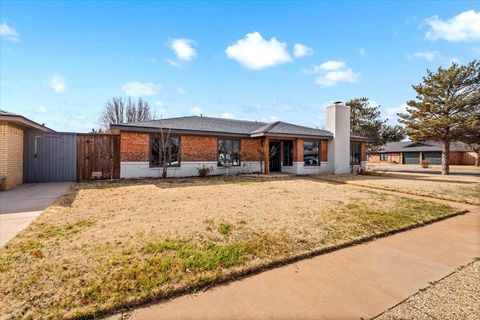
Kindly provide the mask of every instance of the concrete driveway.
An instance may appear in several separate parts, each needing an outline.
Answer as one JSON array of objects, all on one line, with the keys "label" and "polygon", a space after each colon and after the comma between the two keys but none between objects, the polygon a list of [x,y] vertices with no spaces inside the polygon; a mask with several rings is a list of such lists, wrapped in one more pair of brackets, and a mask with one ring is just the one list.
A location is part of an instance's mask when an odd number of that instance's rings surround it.
[{"label": "concrete driveway", "polygon": [[23,184],[13,189],[0,192],[0,246],[2,246],[11,239],[19,232],[27,226],[46,208],[57,198],[61,195],[66,192],[69,187],[74,183],[70,182],[52,182],[50,183],[43,183]]}]

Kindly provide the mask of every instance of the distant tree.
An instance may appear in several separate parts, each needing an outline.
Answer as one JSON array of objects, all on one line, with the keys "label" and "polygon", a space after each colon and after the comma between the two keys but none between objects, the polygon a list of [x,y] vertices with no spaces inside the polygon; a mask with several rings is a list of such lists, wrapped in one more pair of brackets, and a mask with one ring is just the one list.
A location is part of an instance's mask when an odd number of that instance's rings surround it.
[{"label": "distant tree", "polygon": [[405,124],[409,137],[417,141],[434,140],[442,143],[442,174],[449,174],[449,157],[451,141],[462,141],[469,130],[469,120],[471,116],[480,113],[480,62],[475,60],[466,65],[459,65],[455,62],[447,69],[439,67],[436,73],[429,70],[421,83],[412,87],[417,92],[416,99],[408,102],[407,113],[399,115],[401,123]]},{"label": "distant tree", "polygon": [[381,120],[380,105],[373,105],[368,98],[364,97],[365,98],[356,98],[347,102],[346,105],[350,107],[351,113],[351,130],[352,134],[370,138],[372,141],[368,143],[367,147],[368,151],[375,151],[381,146],[389,142],[394,142],[403,140],[405,137],[405,129],[399,125],[391,126],[387,124],[388,119]]},{"label": "distant tree", "polygon": [[104,129],[108,130],[111,123],[112,124],[118,124],[150,120],[154,119],[151,108],[147,102],[140,98],[135,102],[130,98],[114,97],[112,100],[107,102],[104,107],[102,114],[99,119]]},{"label": "distant tree", "polygon": [[99,129],[93,128],[92,129],[90,133],[95,134],[102,134],[106,132],[103,128],[97,128]]},{"label": "distant tree", "polygon": [[472,114],[467,121],[468,125],[465,133],[461,139],[461,141],[467,144],[472,150],[476,155],[475,166],[480,166],[480,112]]}]

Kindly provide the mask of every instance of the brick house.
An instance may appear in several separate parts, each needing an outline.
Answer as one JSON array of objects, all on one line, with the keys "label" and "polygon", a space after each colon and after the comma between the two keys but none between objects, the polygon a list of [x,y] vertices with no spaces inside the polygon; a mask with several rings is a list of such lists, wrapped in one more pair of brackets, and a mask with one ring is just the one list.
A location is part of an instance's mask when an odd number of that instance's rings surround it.
[{"label": "brick house", "polygon": [[[120,135],[120,174],[121,178],[160,177],[163,160],[168,163],[168,177],[198,176],[198,169],[205,166],[211,169],[211,174],[266,172],[283,172],[297,174],[342,173],[351,172],[353,166],[365,166],[367,138],[350,136],[350,109],[339,102],[327,107],[327,130],[306,127],[279,121],[270,123],[196,116],[174,118],[141,122],[110,125],[112,133]],[[169,137],[165,147],[168,152],[163,152],[162,141]]]},{"label": "brick house", "polygon": [[[382,147],[377,151],[368,153],[368,162],[372,164],[420,164],[422,160],[427,160],[430,164],[435,165],[441,164],[442,148],[441,143],[432,141],[419,142],[405,141],[397,142],[389,143]],[[452,142],[450,146],[449,163],[453,165],[475,165],[476,155],[466,144],[461,142]]]},{"label": "brick house", "polygon": [[0,110],[0,189],[8,189],[20,184],[23,182],[24,166],[24,136],[25,130],[30,129],[46,132],[53,132],[53,130],[30,120],[22,116],[2,110]]}]

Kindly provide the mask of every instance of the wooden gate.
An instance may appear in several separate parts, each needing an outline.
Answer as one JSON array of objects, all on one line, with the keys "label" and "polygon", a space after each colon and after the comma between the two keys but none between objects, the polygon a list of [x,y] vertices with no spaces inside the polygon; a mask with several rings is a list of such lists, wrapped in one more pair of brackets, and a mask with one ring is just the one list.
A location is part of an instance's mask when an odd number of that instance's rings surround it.
[{"label": "wooden gate", "polygon": [[77,134],[77,179],[79,180],[96,179],[116,179],[120,178],[120,135],[104,134]]}]

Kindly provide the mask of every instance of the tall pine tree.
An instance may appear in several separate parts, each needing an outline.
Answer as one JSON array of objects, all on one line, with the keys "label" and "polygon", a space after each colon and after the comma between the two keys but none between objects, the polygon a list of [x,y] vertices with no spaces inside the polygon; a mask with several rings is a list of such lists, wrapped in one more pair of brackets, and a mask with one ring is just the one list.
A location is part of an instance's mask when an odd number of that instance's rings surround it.
[{"label": "tall pine tree", "polygon": [[408,136],[413,140],[418,141],[434,140],[442,143],[442,174],[449,174],[449,157],[451,141],[461,140],[469,130],[468,124],[472,114],[479,113],[480,95],[480,62],[475,60],[466,65],[459,65],[455,62],[447,69],[440,67],[435,73],[429,70],[421,83],[412,87],[416,92],[416,100],[407,101],[407,113],[399,114],[401,123],[405,124]]},{"label": "tall pine tree", "polygon": [[378,148],[389,142],[395,142],[403,140],[405,137],[405,130],[400,126],[391,126],[387,124],[388,119],[381,120],[380,106],[372,104],[367,97],[352,99],[345,104],[350,107],[351,119],[351,130],[352,134],[360,136],[367,137],[371,139],[367,147],[369,152],[378,150]]}]

